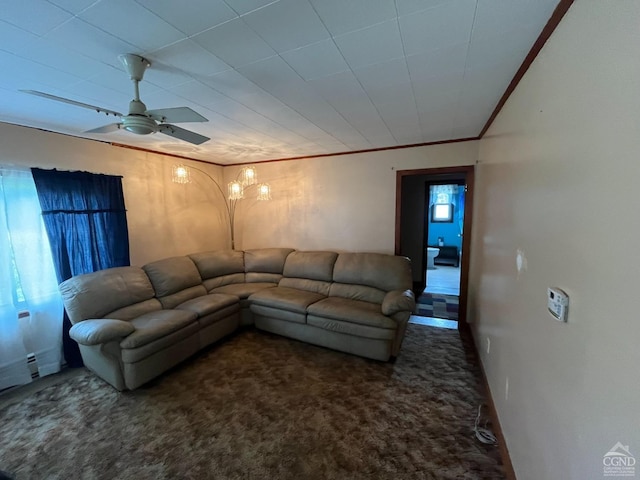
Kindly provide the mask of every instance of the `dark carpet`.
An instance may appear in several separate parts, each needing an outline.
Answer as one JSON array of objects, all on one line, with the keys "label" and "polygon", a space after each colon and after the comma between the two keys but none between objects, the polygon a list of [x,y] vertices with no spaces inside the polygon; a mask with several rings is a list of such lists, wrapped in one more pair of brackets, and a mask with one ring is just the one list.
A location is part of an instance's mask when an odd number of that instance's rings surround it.
[{"label": "dark carpet", "polygon": [[86,370],[73,378],[46,388],[10,405],[0,412],[0,467],[18,480],[56,479],[502,479],[504,475],[497,448],[480,444],[472,432],[478,406],[483,400],[479,371],[468,345],[457,331],[410,324],[401,353],[394,363],[374,362],[249,329],[213,347],[136,391],[120,393]]},{"label": "dark carpet", "polygon": [[431,293],[424,293],[417,299],[416,306],[416,315],[452,320],[458,321],[459,303],[459,297],[454,295],[450,295]]}]

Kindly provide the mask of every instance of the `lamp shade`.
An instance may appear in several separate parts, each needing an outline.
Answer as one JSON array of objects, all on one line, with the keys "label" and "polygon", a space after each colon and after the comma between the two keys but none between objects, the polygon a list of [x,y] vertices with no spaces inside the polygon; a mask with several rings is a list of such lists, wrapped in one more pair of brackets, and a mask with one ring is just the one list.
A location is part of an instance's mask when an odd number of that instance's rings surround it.
[{"label": "lamp shade", "polygon": [[229,200],[238,200],[244,198],[243,186],[241,182],[237,181],[233,181],[228,184],[228,196]]},{"label": "lamp shade", "polygon": [[189,168],[182,164],[178,164],[173,166],[172,173],[172,182],[182,184],[190,183],[190,173]]},{"label": "lamp shade", "polygon": [[264,200],[271,200],[271,192],[270,185],[266,183],[261,183],[263,184],[259,184],[257,188],[258,192],[257,196],[257,200],[263,201]]},{"label": "lamp shade", "polygon": [[253,166],[247,166],[243,167],[240,173],[239,180],[243,186],[253,185],[257,183],[257,169]]}]

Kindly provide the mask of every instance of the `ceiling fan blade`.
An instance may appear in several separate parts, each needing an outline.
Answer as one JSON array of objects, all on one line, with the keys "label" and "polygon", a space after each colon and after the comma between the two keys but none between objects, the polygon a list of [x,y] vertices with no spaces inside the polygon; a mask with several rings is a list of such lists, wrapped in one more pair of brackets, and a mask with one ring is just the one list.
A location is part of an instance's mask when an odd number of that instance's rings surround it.
[{"label": "ceiling fan blade", "polygon": [[175,108],[159,109],[153,110],[149,110],[145,113],[151,116],[155,120],[162,123],[166,122],[171,123],[203,122],[208,122],[208,119],[207,119],[188,107],[177,107]]},{"label": "ceiling fan blade", "polygon": [[80,102],[65,98],[42,92],[33,90],[20,90],[21,92],[33,95],[42,97],[47,99],[69,104],[72,105],[93,110],[99,113],[103,113],[107,115],[112,115],[120,117],[124,116],[121,113],[104,108]]},{"label": "ceiling fan blade", "polygon": [[109,133],[120,129],[122,124],[120,123],[113,123],[115,124],[110,124],[83,132],[84,133]]},{"label": "ceiling fan blade", "polygon": [[157,127],[159,132],[173,137],[196,145],[199,145],[211,139],[191,131],[173,125],[167,124],[162,124]]}]

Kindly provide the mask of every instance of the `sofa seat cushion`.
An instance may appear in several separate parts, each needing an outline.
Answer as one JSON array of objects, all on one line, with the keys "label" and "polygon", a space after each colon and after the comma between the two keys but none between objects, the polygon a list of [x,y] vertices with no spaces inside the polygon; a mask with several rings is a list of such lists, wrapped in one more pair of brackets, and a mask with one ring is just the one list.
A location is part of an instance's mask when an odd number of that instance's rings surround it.
[{"label": "sofa seat cushion", "polygon": [[131,320],[131,324],[135,327],[135,331],[121,341],[120,345],[122,349],[134,349],[142,346],[164,337],[192,324],[197,331],[198,326],[196,322],[197,314],[191,311],[183,310],[162,310],[155,312],[151,312]]},{"label": "sofa seat cushion", "polygon": [[267,288],[277,287],[277,283],[263,282],[257,282],[253,283],[240,283],[230,284],[214,288],[210,293],[216,293],[232,295],[244,300],[254,293]]},{"label": "sofa seat cushion", "polygon": [[189,300],[175,307],[176,310],[183,310],[193,312],[199,317],[203,317],[212,313],[214,313],[231,305],[236,304],[240,301],[237,296],[222,294],[208,294],[206,295]]},{"label": "sofa seat cushion", "polygon": [[306,313],[295,312],[293,311],[270,307],[253,303],[250,307],[251,312],[254,314],[254,317],[262,317],[271,318],[279,320],[302,324],[307,324],[307,317]]},{"label": "sofa seat cushion", "polygon": [[379,328],[395,330],[397,326],[396,321],[382,314],[380,304],[337,297],[328,297],[309,306],[307,311],[309,315],[327,318]]},{"label": "sofa seat cushion", "polygon": [[381,328],[324,317],[321,317],[309,314],[307,317],[307,324],[325,330],[360,337],[379,340],[394,340],[396,333],[396,329]]},{"label": "sofa seat cushion", "polygon": [[275,287],[262,290],[253,294],[249,299],[252,304],[290,311],[298,313],[305,314],[308,306],[326,298],[324,295],[317,293],[285,287]]}]

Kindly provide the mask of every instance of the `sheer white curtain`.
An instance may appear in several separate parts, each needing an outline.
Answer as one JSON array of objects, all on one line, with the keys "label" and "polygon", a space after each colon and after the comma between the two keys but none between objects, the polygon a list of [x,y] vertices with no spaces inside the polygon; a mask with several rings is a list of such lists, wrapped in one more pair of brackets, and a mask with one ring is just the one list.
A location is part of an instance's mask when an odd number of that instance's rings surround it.
[{"label": "sheer white curtain", "polygon": [[56,276],[46,233],[42,219],[40,206],[35,187],[30,171],[0,168],[0,389],[30,382],[31,377],[27,364],[27,354],[35,354],[40,377],[59,371],[62,359],[62,320],[63,308],[57,285]]}]

